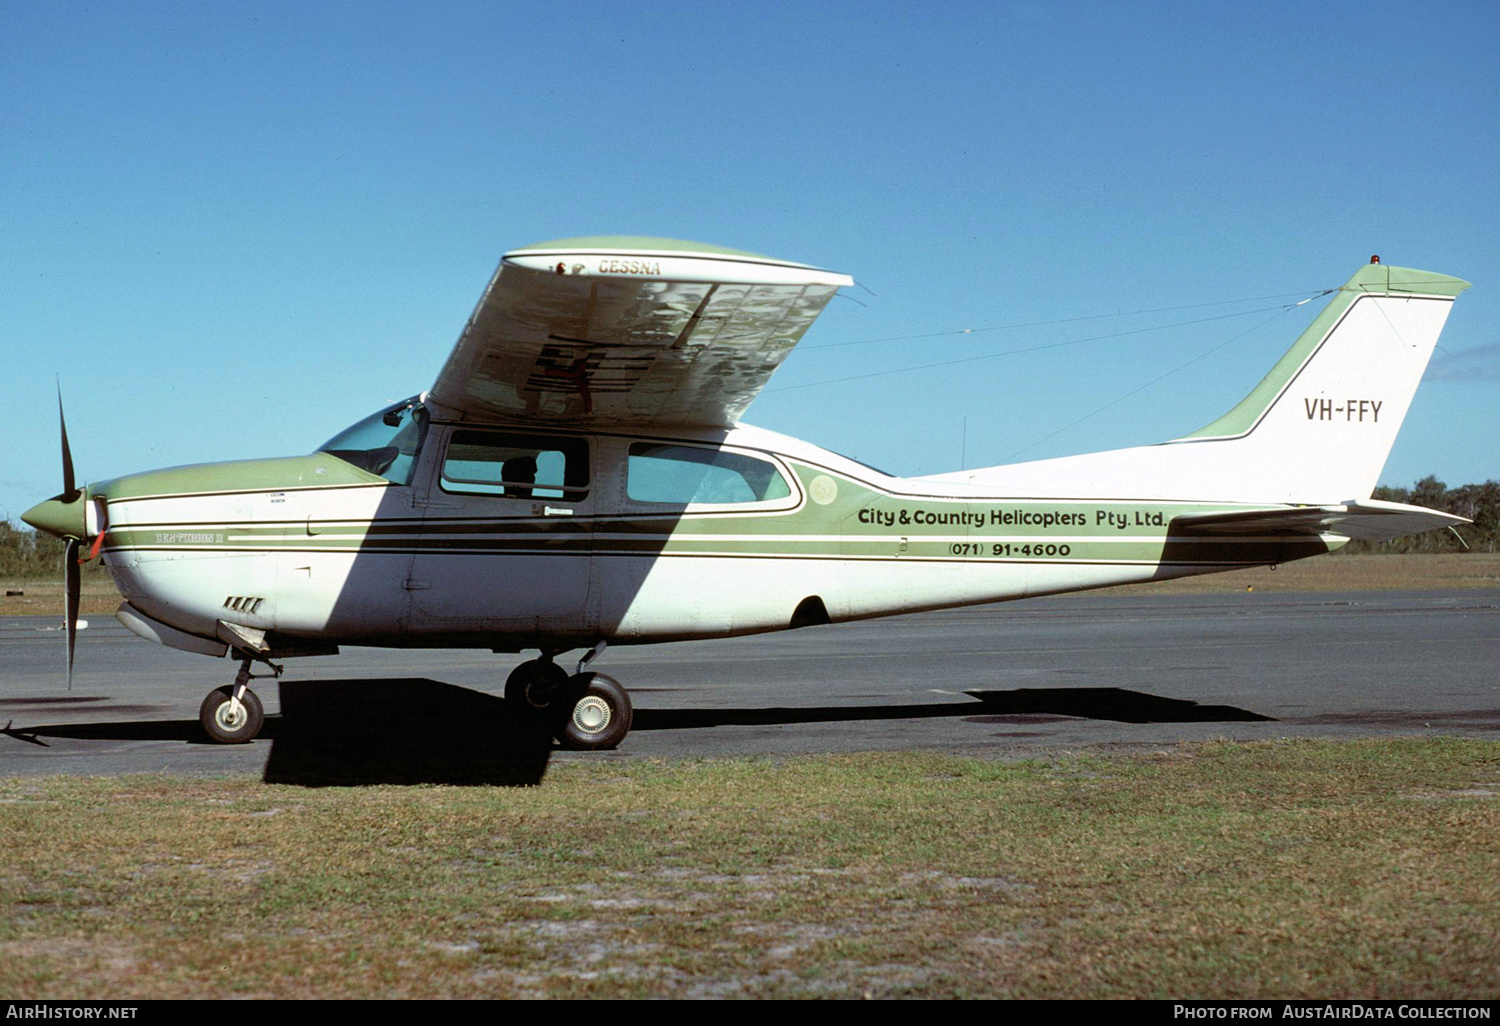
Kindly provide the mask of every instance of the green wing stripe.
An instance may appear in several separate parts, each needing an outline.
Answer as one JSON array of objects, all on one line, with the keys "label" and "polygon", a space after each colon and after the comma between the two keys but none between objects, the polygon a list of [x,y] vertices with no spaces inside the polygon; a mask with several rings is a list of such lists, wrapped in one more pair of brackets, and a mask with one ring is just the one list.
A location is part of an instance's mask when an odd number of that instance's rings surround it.
[{"label": "green wing stripe", "polygon": [[691,253],[763,260],[778,263],[784,262],[764,255],[708,244],[667,238],[617,235],[577,237],[541,242],[511,252],[518,253],[537,251],[582,251],[599,250],[608,252],[631,251],[662,253]]}]

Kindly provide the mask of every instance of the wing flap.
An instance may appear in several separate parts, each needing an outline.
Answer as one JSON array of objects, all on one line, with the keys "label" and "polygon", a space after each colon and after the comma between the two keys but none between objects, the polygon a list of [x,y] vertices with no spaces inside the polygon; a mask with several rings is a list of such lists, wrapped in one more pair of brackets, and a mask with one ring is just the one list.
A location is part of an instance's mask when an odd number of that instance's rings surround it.
[{"label": "wing flap", "polygon": [[608,240],[605,246],[593,240],[565,240],[506,254],[428,396],[455,418],[578,426],[731,426],[840,288],[852,282],[847,276],[749,254],[664,240]]}]

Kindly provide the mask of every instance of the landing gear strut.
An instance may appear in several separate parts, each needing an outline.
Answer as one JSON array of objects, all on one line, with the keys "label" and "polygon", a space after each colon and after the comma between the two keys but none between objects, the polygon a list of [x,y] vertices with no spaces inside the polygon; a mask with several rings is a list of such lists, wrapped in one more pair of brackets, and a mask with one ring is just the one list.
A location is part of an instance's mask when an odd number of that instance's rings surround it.
[{"label": "landing gear strut", "polygon": [[557,739],[564,747],[576,750],[604,750],[616,748],[631,729],[633,710],[629,695],[619,682],[604,674],[583,671],[583,667],[604,649],[601,642],[578,663],[578,671],[571,676],[553,661],[553,653],[544,651],[540,658],[519,664],[507,680],[504,691],[507,702],[520,713],[549,720]]},{"label": "landing gear strut", "polygon": [[247,743],[256,737],[264,724],[263,706],[257,695],[248,686],[249,681],[258,677],[280,677],[283,667],[267,662],[274,672],[270,675],[255,675],[250,672],[252,658],[244,657],[234,685],[217,688],[208,694],[200,708],[200,723],[212,741],[225,744]]}]

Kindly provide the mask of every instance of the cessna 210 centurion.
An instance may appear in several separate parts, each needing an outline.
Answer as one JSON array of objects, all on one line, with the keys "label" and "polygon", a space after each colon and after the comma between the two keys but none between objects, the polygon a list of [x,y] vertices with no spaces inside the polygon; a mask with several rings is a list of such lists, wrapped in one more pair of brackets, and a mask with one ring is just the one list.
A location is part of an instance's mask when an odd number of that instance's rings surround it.
[{"label": "cessna 210 centurion", "polygon": [[[1351,538],[1382,539],[1464,522],[1460,517],[1369,498],[1455,297],[1468,282],[1374,262],[1361,267],[1246,398],[1207,427],[1163,444],[902,480],[807,443],[739,423],[743,412],[849,276],[738,251],[665,239],[612,237],[546,242],[506,254],[431,389],[345,429],[309,456],[168,468],[77,487],[63,424],[64,492],[27,512],[25,522],[67,540],[68,668],[71,677],[82,550],[103,559],[124,599],[116,617],[139,636],[185,651],[240,661],[236,682],[210,692],[199,713],[203,728],[218,742],[249,742],[263,726],[262,704],[248,687],[254,664],[337,651],[340,644],[540,652],[509,675],[504,696],[517,708],[545,718],[561,744],[582,749],[615,747],[631,727],[631,699],[616,680],[586,668],[607,646],[723,637],[1281,563],[1338,549]],[[555,660],[584,649],[571,674]]]}]

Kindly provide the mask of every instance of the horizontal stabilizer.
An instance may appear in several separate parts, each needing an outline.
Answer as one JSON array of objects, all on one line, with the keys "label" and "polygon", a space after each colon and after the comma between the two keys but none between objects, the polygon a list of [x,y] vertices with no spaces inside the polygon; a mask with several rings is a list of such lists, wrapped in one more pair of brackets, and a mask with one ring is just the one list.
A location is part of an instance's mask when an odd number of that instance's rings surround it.
[{"label": "horizontal stabilizer", "polygon": [[1421,507],[1372,499],[1336,505],[1273,508],[1178,516],[1172,522],[1173,533],[1205,537],[1242,537],[1246,535],[1332,535],[1368,541],[1378,541],[1471,522],[1462,517]]}]

